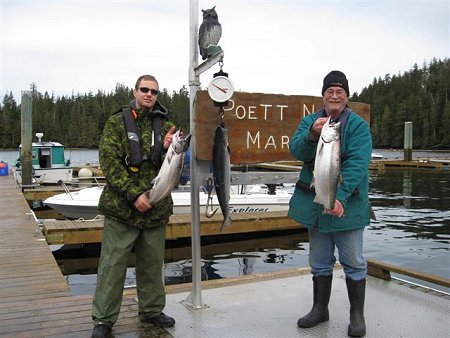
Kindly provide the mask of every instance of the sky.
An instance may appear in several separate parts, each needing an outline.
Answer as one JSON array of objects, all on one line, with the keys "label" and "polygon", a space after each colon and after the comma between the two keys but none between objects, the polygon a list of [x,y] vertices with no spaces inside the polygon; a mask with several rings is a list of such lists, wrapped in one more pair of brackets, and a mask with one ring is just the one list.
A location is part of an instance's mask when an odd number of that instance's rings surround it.
[{"label": "sky", "polygon": [[[215,6],[222,28],[222,36],[219,44],[224,51],[223,70],[228,72],[236,91],[259,93],[320,96],[324,76],[331,70],[341,70],[347,75],[351,93],[358,92],[372,83],[375,78],[403,74],[417,64],[420,68],[434,58],[441,59],[450,57],[449,0],[429,1],[379,1],[333,0],[249,1],[228,0],[200,1],[176,0],[169,1],[81,0],[0,0],[0,30],[1,98],[12,92],[16,101],[20,102],[21,92],[34,83],[38,91],[59,97],[101,91],[112,92],[118,83],[132,88],[137,78],[143,74],[152,74],[157,78],[161,89],[166,88],[170,93],[189,86],[190,45],[197,47],[197,37],[190,33],[190,5],[197,2],[199,27],[202,20],[201,10]],[[221,68],[217,64],[200,75],[201,88],[206,88],[213,75]],[[197,62],[202,63],[200,55]]]}]

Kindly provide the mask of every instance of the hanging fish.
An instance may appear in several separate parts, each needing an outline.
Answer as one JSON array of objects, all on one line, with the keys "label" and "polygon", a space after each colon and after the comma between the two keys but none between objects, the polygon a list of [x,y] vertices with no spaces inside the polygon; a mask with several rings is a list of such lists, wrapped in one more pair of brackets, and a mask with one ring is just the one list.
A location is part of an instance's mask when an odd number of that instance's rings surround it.
[{"label": "hanging fish", "polygon": [[214,186],[222,213],[224,218],[224,220],[220,228],[221,231],[230,225],[232,221],[229,208],[231,175],[230,152],[228,141],[228,135],[226,127],[224,123],[221,123],[215,130],[213,145],[212,163],[213,165],[213,176]]}]

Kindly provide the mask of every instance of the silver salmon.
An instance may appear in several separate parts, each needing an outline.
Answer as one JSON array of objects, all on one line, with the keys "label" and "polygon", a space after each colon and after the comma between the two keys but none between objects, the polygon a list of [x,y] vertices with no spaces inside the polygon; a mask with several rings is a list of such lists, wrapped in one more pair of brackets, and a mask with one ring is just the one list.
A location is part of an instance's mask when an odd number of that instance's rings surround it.
[{"label": "silver salmon", "polygon": [[215,190],[224,219],[223,223],[220,228],[221,231],[231,224],[232,220],[231,220],[229,208],[231,175],[230,152],[228,142],[228,138],[227,129],[223,123],[216,128],[214,136],[212,160],[213,164],[213,177]]},{"label": "silver salmon", "polygon": [[311,186],[314,186],[316,195],[315,194],[314,202],[323,205],[325,209],[333,209],[335,204],[337,187],[340,180],[340,132],[341,122],[334,123],[328,118],[322,129],[317,148],[316,153],[314,169],[314,176]]},{"label": "silver salmon", "polygon": [[178,183],[183,169],[184,160],[190,142],[191,134],[180,136],[180,130],[179,130],[173,135],[172,142],[168,149],[162,165],[157,176],[152,181],[153,186],[150,190],[146,192],[150,204],[156,203],[168,195],[175,187]]}]

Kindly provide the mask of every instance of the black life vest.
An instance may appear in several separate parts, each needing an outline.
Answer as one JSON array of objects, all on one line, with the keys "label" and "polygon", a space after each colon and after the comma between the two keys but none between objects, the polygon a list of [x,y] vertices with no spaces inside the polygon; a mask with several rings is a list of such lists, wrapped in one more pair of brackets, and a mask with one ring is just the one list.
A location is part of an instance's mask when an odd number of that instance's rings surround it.
[{"label": "black life vest", "polygon": [[[125,163],[128,167],[130,171],[134,173],[138,172],[143,161],[149,160],[149,158],[146,154],[142,155],[140,145],[139,137],[134,115],[137,114],[131,109],[133,108],[127,106],[122,108],[121,110],[126,130],[131,152],[130,156],[125,159]],[[162,122],[162,115],[156,112],[152,115],[152,125],[154,140],[153,138],[154,146],[150,158],[153,164],[157,167],[161,167],[162,144],[161,140]]]}]

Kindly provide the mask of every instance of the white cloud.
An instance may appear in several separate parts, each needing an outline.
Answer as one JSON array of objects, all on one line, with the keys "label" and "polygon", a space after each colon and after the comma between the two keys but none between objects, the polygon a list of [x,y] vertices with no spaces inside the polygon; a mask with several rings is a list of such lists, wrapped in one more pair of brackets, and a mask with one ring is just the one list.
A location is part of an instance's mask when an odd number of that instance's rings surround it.
[{"label": "white cloud", "polygon": [[[323,76],[332,69],[342,69],[349,77],[351,91],[359,92],[377,77],[407,71],[417,62],[419,66],[435,57],[440,58],[449,57],[449,5],[446,1],[236,1],[217,0],[213,1],[198,1],[199,23],[201,23],[201,10],[215,6],[224,30],[220,44],[225,51],[224,68],[233,80],[237,90],[252,92],[319,95]],[[153,73],[158,79],[161,86],[172,91],[188,85],[189,53],[189,4],[188,0],[172,1],[3,1],[1,5],[1,95],[12,91],[18,101],[21,90],[28,89],[31,82],[36,83],[39,91],[65,95],[101,90],[112,91],[118,82],[131,87],[138,76],[144,73]],[[199,77],[204,87],[213,75],[220,68],[216,66]]]}]

